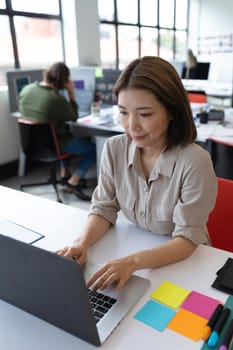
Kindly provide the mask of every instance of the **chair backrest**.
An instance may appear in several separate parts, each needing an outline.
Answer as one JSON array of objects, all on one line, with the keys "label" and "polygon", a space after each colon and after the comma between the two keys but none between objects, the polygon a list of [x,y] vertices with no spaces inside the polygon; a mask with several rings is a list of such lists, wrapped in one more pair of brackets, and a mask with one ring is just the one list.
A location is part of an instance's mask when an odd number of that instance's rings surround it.
[{"label": "chair backrest", "polygon": [[22,149],[24,153],[29,159],[37,161],[49,162],[59,160],[65,158],[71,155],[65,154],[61,154],[58,143],[54,126],[50,123],[41,122],[20,118],[19,117],[18,122]]},{"label": "chair backrest", "polygon": [[218,192],[215,207],[211,213],[208,220],[207,226],[213,247],[219,248],[225,250],[233,252],[233,181],[228,179],[218,178]]},{"label": "chair backrest", "polygon": [[206,94],[197,92],[188,92],[188,94],[189,102],[194,103],[207,103],[207,98]]},{"label": "chair backrest", "polygon": [[221,178],[225,178],[231,180],[233,180],[233,143],[228,141],[227,138],[225,140],[219,139],[216,137],[209,137],[206,143],[206,147],[210,154],[212,159],[216,175]]}]

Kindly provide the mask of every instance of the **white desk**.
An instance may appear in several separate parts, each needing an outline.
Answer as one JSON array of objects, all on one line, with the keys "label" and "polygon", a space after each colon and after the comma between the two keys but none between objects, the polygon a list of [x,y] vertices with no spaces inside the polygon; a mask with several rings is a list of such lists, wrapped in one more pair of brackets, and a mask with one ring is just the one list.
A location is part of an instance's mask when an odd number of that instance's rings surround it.
[{"label": "white desk", "polygon": [[[202,342],[195,342],[168,329],[162,332],[153,329],[134,319],[134,315],[148,299],[151,292],[166,279],[190,290],[195,290],[218,299],[224,302],[228,295],[212,288],[211,284],[216,277],[215,273],[225,262],[228,256],[233,257],[233,254],[209,247],[200,246],[190,258],[178,263],[152,270],[141,270],[140,274],[150,279],[151,285],[145,294],[133,309],[117,328],[108,340],[102,345],[102,349],[115,350],[136,350],[156,348],[165,350],[169,349],[178,350],[196,350],[201,348]],[[82,210],[0,186],[1,210],[1,218],[7,218],[44,234],[45,238],[37,242],[37,245],[46,249],[54,250],[71,243],[73,239],[77,237],[87,217],[87,212]],[[1,349],[8,350],[51,350],[78,349],[87,350],[96,349],[93,346],[15,307],[0,300],[0,341]],[[147,248],[160,244],[168,238],[152,234],[130,224],[121,222],[110,231],[104,238],[91,248],[89,254],[92,260],[101,263],[107,259],[120,256],[140,249]]]},{"label": "white desk", "polygon": [[[109,107],[111,108],[102,109],[100,117],[94,117],[91,115],[78,119],[77,122],[70,122],[70,125],[75,135],[83,137],[84,136],[90,136],[94,137],[96,145],[97,167],[97,174],[99,167],[100,159],[103,147],[105,142],[108,137],[119,134],[123,133],[124,131],[123,127],[120,124],[117,115],[116,110],[114,113],[114,107]],[[220,139],[222,138],[227,142],[233,142],[233,128],[224,127],[215,123],[210,122],[207,124],[197,124],[197,142],[205,143],[208,138],[216,136]],[[26,157],[20,148],[19,159],[18,176],[24,176],[25,170]],[[203,104],[196,103],[198,104],[192,104],[192,108],[195,113],[199,111]],[[20,114],[16,112],[17,113],[11,114],[16,117],[20,117]]]},{"label": "white desk", "polygon": [[[105,137],[110,136],[116,134],[120,134],[124,132],[123,128],[119,122],[117,115],[112,112],[112,108],[108,108],[101,111],[100,117],[94,117],[91,115],[78,119],[77,123],[72,123],[72,125],[76,125],[75,124],[83,130],[86,129],[92,130],[94,134]],[[227,138],[232,138],[233,142],[233,128],[231,124],[231,127],[220,125],[218,121],[216,122],[210,121],[206,124],[202,124],[197,121],[197,142],[204,142],[210,137]],[[192,109],[194,113],[198,112],[204,105],[206,108],[206,104],[192,103]],[[232,116],[233,118],[233,111]]]},{"label": "white desk", "polygon": [[[78,119],[77,123],[72,123],[75,132],[76,127],[80,135],[88,133],[95,137],[96,148],[97,168],[97,176],[98,174],[100,160],[104,144],[108,137],[119,134],[123,133],[124,131],[117,118],[116,114],[113,113],[111,108],[101,111],[100,117],[94,117],[90,115],[80,119]],[[233,143],[233,127],[225,127],[219,124],[219,122],[212,122],[212,121],[206,124],[201,124],[197,121],[197,142],[205,144],[209,137],[215,137],[219,140],[224,142]],[[192,108],[194,113],[200,110],[201,104],[192,104]]]},{"label": "white desk", "polygon": [[[203,91],[207,94],[208,102],[211,103],[212,98],[216,99],[221,101],[217,105],[226,106],[231,106],[232,100],[232,83],[217,83],[212,81],[195,79],[182,79],[182,82],[186,90],[190,91],[194,90],[195,91]],[[214,104],[216,105],[216,102]]]}]

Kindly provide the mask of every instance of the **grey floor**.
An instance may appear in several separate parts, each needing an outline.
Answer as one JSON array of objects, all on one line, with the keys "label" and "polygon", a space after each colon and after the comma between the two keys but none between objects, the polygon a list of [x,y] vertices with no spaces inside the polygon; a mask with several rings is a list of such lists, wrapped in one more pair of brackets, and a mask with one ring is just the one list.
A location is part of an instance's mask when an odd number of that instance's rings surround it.
[{"label": "grey floor", "polygon": [[[48,170],[47,166],[41,166],[43,167],[38,167],[30,169],[25,172],[25,176],[21,177],[17,176],[13,177],[0,181],[0,185],[6,186],[15,189],[20,190],[20,184],[31,183],[37,182],[44,181],[48,178]],[[91,202],[81,201],[77,196],[72,193],[68,193],[63,190],[63,186],[58,185],[59,191],[60,196],[64,204],[70,205],[74,207],[82,208],[88,210]],[[56,195],[54,189],[52,185],[43,185],[41,186],[35,186],[24,188],[24,192],[25,192],[42,197],[55,201],[57,200]],[[84,190],[85,193],[91,195],[96,185],[96,173],[94,168],[89,175],[87,179],[89,188]],[[59,179],[59,173],[58,176]]]},{"label": "grey floor", "polygon": [[[13,177],[0,181],[0,185],[15,189],[20,190],[20,184],[30,183],[34,182],[43,181],[47,179],[48,175],[48,168],[44,166],[27,170],[25,173],[25,176],[21,177],[17,176]],[[76,195],[72,193],[68,193],[63,190],[63,186],[58,185],[59,191],[60,196],[64,204],[83,209],[88,210],[90,206],[91,202],[80,200]],[[41,185],[43,186],[28,187],[24,188],[24,192],[28,193],[55,201],[57,200],[55,192],[52,185]],[[97,181],[96,176],[96,170],[94,166],[88,173],[86,177],[88,186],[88,188],[83,190],[86,194],[91,195],[94,190],[96,186]],[[119,212],[119,220],[126,220],[123,214]],[[59,173],[58,176],[59,179]]]}]

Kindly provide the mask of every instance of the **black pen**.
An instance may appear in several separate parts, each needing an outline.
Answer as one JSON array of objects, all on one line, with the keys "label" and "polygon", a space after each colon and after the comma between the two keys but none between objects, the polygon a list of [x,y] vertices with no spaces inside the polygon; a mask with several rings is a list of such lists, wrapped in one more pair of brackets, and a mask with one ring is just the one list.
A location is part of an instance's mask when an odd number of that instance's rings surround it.
[{"label": "black pen", "polygon": [[211,334],[208,340],[208,346],[210,347],[214,347],[216,346],[219,339],[220,333],[229,315],[231,310],[228,308],[224,308],[218,320],[217,321],[216,325],[215,325]]},{"label": "black pen", "polygon": [[228,350],[229,348],[229,346],[233,337],[233,320],[232,318],[229,324],[225,334],[221,343],[221,347],[220,345],[219,350]]},{"label": "black pen", "polygon": [[223,307],[223,305],[222,304],[218,304],[218,305],[213,313],[210,318],[207,324],[204,328],[201,334],[201,339],[205,341],[209,338],[210,335],[212,330],[216,323],[222,311]]}]

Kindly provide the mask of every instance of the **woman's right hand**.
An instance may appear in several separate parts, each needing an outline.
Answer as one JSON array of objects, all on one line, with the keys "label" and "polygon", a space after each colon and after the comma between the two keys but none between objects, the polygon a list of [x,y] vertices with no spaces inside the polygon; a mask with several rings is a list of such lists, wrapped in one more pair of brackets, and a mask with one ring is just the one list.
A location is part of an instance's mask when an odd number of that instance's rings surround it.
[{"label": "woman's right hand", "polygon": [[69,80],[68,80],[65,85],[65,89],[66,89],[68,93],[69,99],[75,101],[74,86],[74,85],[73,81]]},{"label": "woman's right hand", "polygon": [[69,92],[74,90],[74,85],[73,81],[69,79],[65,84],[65,89]]},{"label": "woman's right hand", "polygon": [[81,265],[85,264],[87,260],[87,251],[88,249],[86,245],[80,240],[76,240],[73,244],[72,246],[66,247],[57,251],[57,254],[60,255],[70,258],[74,259]]}]

